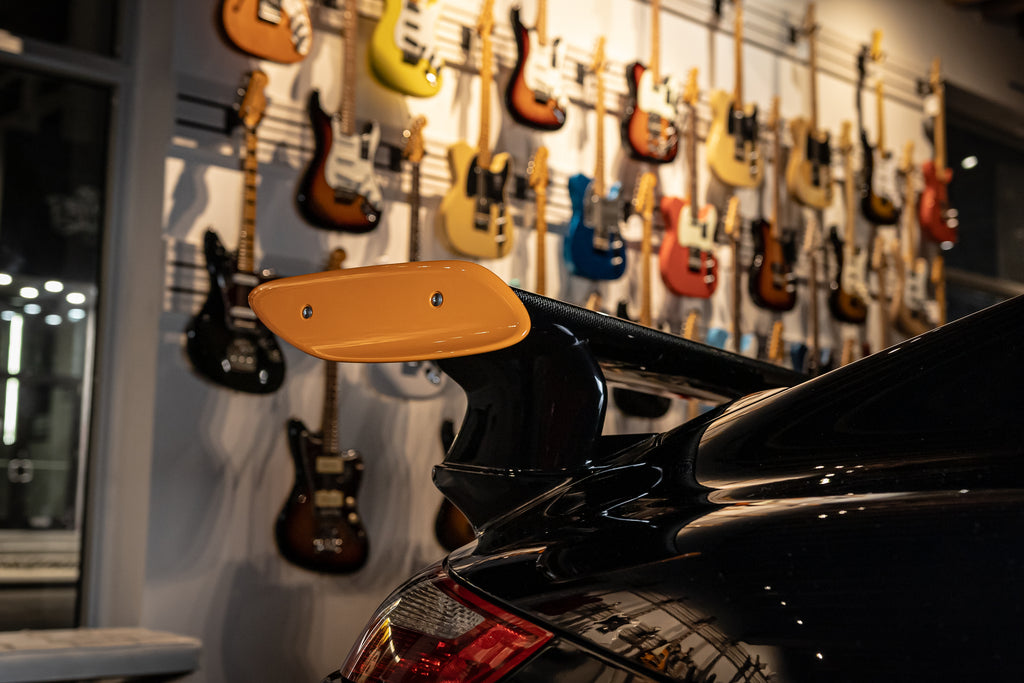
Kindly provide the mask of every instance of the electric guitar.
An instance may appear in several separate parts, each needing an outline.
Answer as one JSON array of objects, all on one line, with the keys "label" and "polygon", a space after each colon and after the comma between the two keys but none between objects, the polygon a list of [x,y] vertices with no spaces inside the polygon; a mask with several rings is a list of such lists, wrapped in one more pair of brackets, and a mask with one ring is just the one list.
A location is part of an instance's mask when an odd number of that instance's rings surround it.
[{"label": "electric guitar", "polygon": [[[901,302],[902,294],[901,290],[890,294],[889,287],[889,260],[895,250],[892,245],[893,240],[878,232],[875,237],[872,250],[871,263],[872,271],[876,274],[877,292],[876,298],[879,306],[879,312],[874,352],[888,348],[892,344],[891,337],[891,331]],[[895,260],[900,263],[900,254],[895,254]]]},{"label": "electric guitar", "polygon": [[452,186],[442,199],[438,213],[438,233],[448,249],[455,253],[472,258],[498,258],[506,256],[513,246],[513,224],[508,212],[508,186],[513,176],[512,159],[507,153],[492,155],[489,145],[490,95],[493,83],[493,52],[491,36],[493,29],[493,0],[485,0],[477,28],[481,40],[482,52],[480,65],[481,95],[480,131],[476,148],[461,140],[448,148],[448,157]]},{"label": "electric guitar", "polygon": [[651,0],[652,35],[650,64],[646,67],[637,61],[627,67],[626,76],[629,93],[622,126],[623,143],[635,159],[652,163],[668,163],[675,159],[678,149],[678,136],[676,126],[678,93],[676,85],[670,77],[661,75],[659,65],[659,24],[660,0]]},{"label": "electric guitar", "polygon": [[506,88],[505,97],[506,105],[513,119],[522,125],[541,130],[549,131],[561,128],[566,118],[567,98],[563,88],[562,67],[565,60],[566,46],[560,38],[549,38],[547,31],[547,0],[538,0],[537,18],[534,28],[528,29],[522,24],[519,6],[514,6],[511,12],[511,20],[517,46],[517,59]]},{"label": "electric guitar", "polygon": [[734,0],[735,12],[734,46],[735,56],[735,77],[733,94],[718,89],[711,94],[712,119],[707,138],[707,153],[709,166],[716,177],[725,184],[734,187],[753,187],[762,184],[764,169],[760,147],[756,105],[745,105],[742,96],[743,68],[742,64],[743,30],[743,14],[741,0]]},{"label": "electric guitar", "polygon": [[[339,446],[337,361],[325,361],[325,391],[320,433],[312,433],[301,420],[293,418],[288,421],[287,432],[295,473],[294,485],[275,521],[275,540],[280,554],[291,563],[311,571],[333,574],[354,572],[364,565],[368,557],[369,541],[356,507],[356,497],[364,467],[361,455],[353,449],[342,450]],[[332,254],[328,270],[339,269],[345,257],[344,249],[336,249]]]},{"label": "electric guitar", "polygon": [[384,0],[383,12],[373,31],[368,48],[368,61],[371,73],[384,86],[408,96],[421,97],[430,97],[438,93],[442,85],[441,69],[442,64],[434,48],[435,31],[442,7],[442,0]]},{"label": "electric guitar", "polygon": [[844,120],[842,128],[840,146],[844,161],[844,182],[846,207],[845,220],[846,224],[844,237],[839,237],[837,226],[832,227],[830,237],[833,255],[836,263],[835,276],[830,282],[829,307],[836,319],[842,322],[861,324],[867,319],[867,288],[865,278],[868,252],[858,248],[855,242],[855,229],[854,206],[855,198],[852,159],[852,145],[849,122]]},{"label": "electric guitar", "polygon": [[259,58],[281,63],[293,63],[303,60],[311,51],[313,35],[311,19],[305,0],[222,0],[220,26],[228,41],[242,51]]},{"label": "electric guitar", "polygon": [[204,254],[210,282],[209,293],[201,309],[191,320],[186,329],[186,352],[195,370],[212,381],[238,391],[261,394],[273,392],[282,384],[285,372],[284,358],[275,337],[257,317],[248,305],[248,293],[266,279],[254,267],[257,176],[257,127],[263,116],[266,104],[264,89],[268,79],[261,70],[251,72],[238,111],[238,117],[245,130],[244,201],[236,256],[229,255],[215,231],[208,229],[204,235]]},{"label": "electric guitar", "polygon": [[879,61],[881,58],[880,41],[882,31],[875,31],[870,50],[866,47],[858,57],[857,118],[863,155],[863,166],[860,190],[860,205],[862,213],[868,221],[876,225],[894,225],[898,220],[900,212],[893,200],[897,193],[896,182],[896,160],[891,150],[885,149],[883,105],[884,105],[883,84],[881,77],[876,80],[877,144],[872,148],[862,121],[862,88],[866,73],[866,60]]},{"label": "electric guitar", "polygon": [[752,333],[742,334],[741,329],[741,307],[740,288],[742,279],[739,262],[741,235],[738,197],[734,194],[729,201],[723,225],[723,233],[727,243],[717,245],[717,256],[720,278],[728,277],[729,284],[718,289],[711,298],[711,313],[705,342],[720,349],[727,350],[749,357],[756,357],[758,352],[756,336]]},{"label": "electric guitar", "polygon": [[754,254],[748,277],[748,288],[752,299],[756,305],[772,311],[783,312],[792,310],[796,303],[796,285],[792,267],[795,256],[795,245],[792,231],[783,237],[780,222],[780,199],[782,146],[781,141],[781,122],[779,118],[779,100],[776,96],[773,100],[771,116],[768,126],[773,132],[773,168],[774,180],[772,184],[772,215],[770,221],[761,218],[753,223]]},{"label": "electric guitar", "polygon": [[355,117],[357,16],[353,2],[348,2],[343,13],[344,54],[341,107],[339,113],[330,116],[321,108],[318,90],[311,90],[308,101],[308,111],[315,139],[314,155],[307,166],[299,186],[296,199],[301,214],[310,224],[323,229],[364,234],[377,226],[381,213],[381,191],[374,173],[373,162],[380,139],[380,129],[376,122],[368,122],[357,134]]},{"label": "electric guitar", "polygon": [[619,228],[624,214],[624,204],[620,194],[620,185],[616,182],[606,194],[604,150],[605,93],[602,72],[605,65],[604,44],[605,40],[602,36],[598,41],[591,67],[596,77],[596,154],[593,180],[582,174],[574,174],[568,181],[572,212],[567,236],[563,243],[564,260],[571,274],[595,280],[611,280],[619,278],[626,270],[626,247]]},{"label": "electric guitar", "polygon": [[677,197],[663,196],[659,205],[666,226],[659,251],[659,268],[662,280],[668,289],[678,296],[709,298],[718,285],[717,264],[714,254],[714,239],[718,221],[717,211],[713,205],[704,205],[697,211],[697,169],[696,130],[697,120],[696,104],[698,100],[697,68],[690,71],[683,97],[688,109],[687,148],[690,171],[689,197],[685,201]]},{"label": "electric guitar", "polygon": [[828,131],[819,131],[817,116],[817,57],[815,37],[818,29],[814,17],[814,2],[808,4],[803,31],[808,37],[810,48],[810,88],[811,112],[809,120],[802,117],[794,118],[790,124],[793,143],[786,170],[786,180],[789,193],[795,201],[812,208],[823,209],[830,205],[833,198],[831,165],[831,152]]},{"label": "electric guitar", "polygon": [[528,181],[536,196],[536,217],[535,221],[536,239],[536,293],[542,296],[546,296],[546,264],[547,260],[546,239],[547,232],[546,211],[547,186],[549,179],[547,161],[549,153],[547,147],[541,146],[534,154],[528,167]]},{"label": "electric guitar", "polygon": [[[434,361],[425,360],[371,364],[371,382],[376,389],[387,395],[410,399],[427,399],[436,396],[442,392],[446,384],[447,377]],[[423,136],[423,130],[427,122],[425,116],[417,116],[403,133],[406,142],[402,154],[411,164],[411,185],[408,199],[410,210],[410,223],[408,261],[413,262],[419,261],[420,228],[419,223],[421,199],[420,192],[421,164],[425,152]]]},{"label": "electric guitar", "polygon": [[[896,327],[903,334],[911,337],[922,334],[932,328],[928,315],[926,306],[928,298],[928,265],[926,259],[917,255],[919,246],[917,240],[918,231],[912,223],[917,213],[913,211],[904,211],[903,216],[902,234],[901,241],[904,248],[900,287],[902,294],[896,316]],[[911,207],[915,204],[915,188],[913,180],[913,141],[906,142],[901,167],[904,183],[904,206]]]},{"label": "electric guitar", "polygon": [[[652,224],[655,201],[654,192],[658,177],[652,172],[645,172],[639,178],[633,200],[633,208],[643,219],[640,261],[641,283],[641,302],[639,324],[648,327],[652,327],[651,290]],[[657,418],[666,414],[671,405],[671,398],[617,387],[613,391],[613,397],[617,406],[624,414],[644,418]],[[629,319],[626,308],[626,302],[619,302],[617,317]]]},{"label": "electric guitar", "polygon": [[934,156],[932,160],[927,160],[921,165],[925,183],[918,208],[920,225],[923,235],[930,240],[942,244],[954,244],[958,238],[958,222],[956,210],[950,207],[947,188],[952,179],[952,169],[946,166],[946,146],[944,86],[940,76],[940,61],[937,57],[933,62],[931,70],[930,83],[936,106],[936,115],[934,121]]}]

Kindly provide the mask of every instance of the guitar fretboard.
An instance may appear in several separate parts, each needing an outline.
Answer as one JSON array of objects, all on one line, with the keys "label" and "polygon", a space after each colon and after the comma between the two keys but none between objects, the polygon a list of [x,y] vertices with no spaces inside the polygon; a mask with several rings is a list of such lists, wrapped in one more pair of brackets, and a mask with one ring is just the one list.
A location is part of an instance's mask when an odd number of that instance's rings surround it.
[{"label": "guitar fretboard", "polygon": [[338,426],[338,363],[334,361],[325,361],[325,388],[321,426],[323,445],[325,454],[337,454],[340,450]]},{"label": "guitar fretboard", "polygon": [[239,233],[237,252],[237,270],[241,272],[254,273],[254,247],[258,162],[256,153],[258,141],[255,130],[247,130],[245,136],[245,154],[243,163],[244,181],[242,217]]},{"label": "guitar fretboard", "polygon": [[[489,145],[490,135],[489,131],[490,117],[490,96],[493,78],[493,49],[491,37],[491,20],[488,15],[482,22],[483,26],[480,32],[481,42],[481,62],[480,66],[481,98],[480,130],[477,147],[477,165],[484,169],[489,169],[491,160],[491,153]],[[486,7],[485,12],[489,14],[491,7]]]},{"label": "guitar fretboard", "polygon": [[357,52],[356,48],[358,21],[355,2],[346,2],[343,14],[343,40],[344,44],[343,57],[343,80],[342,99],[340,108],[341,130],[346,136],[354,135],[356,126],[355,115],[356,69],[355,65]]},{"label": "guitar fretboard", "polygon": [[595,104],[596,118],[596,153],[593,185],[595,194],[599,197],[605,197],[605,176],[604,143],[605,96],[605,90],[603,76],[601,72],[601,65],[595,70],[596,86],[596,100]]},{"label": "guitar fretboard", "polygon": [[410,262],[418,261],[420,248],[419,243],[420,186],[420,162],[411,163],[412,168],[411,173],[411,187],[409,195],[410,215],[409,258]]}]

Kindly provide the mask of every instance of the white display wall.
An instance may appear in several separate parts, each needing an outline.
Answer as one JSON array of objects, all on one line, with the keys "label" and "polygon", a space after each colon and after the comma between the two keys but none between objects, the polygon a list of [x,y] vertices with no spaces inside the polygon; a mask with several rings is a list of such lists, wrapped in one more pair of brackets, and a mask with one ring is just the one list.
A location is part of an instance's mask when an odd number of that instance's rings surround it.
[{"label": "white display wall", "polygon": [[[250,58],[230,47],[217,32],[214,3],[179,0],[174,27],[178,122],[167,148],[164,207],[165,285],[158,367],[143,625],[198,636],[204,641],[203,668],[188,681],[316,681],[339,666],[371,611],[408,573],[445,555],[433,535],[434,516],[442,498],[431,482],[431,469],[443,456],[438,430],[443,419],[460,420],[465,400],[453,383],[437,398],[417,401],[387,396],[373,388],[367,366],[341,366],[340,445],[360,450],[367,466],[358,501],[372,548],[366,568],[349,576],[322,576],[291,566],[275,551],[273,522],[292,484],[293,470],[285,437],[285,421],[296,416],[318,430],[323,392],[323,363],[286,346],[287,377],[280,391],[264,396],[241,394],[213,385],[193,373],[184,352],[184,326],[202,303],[206,280],[201,251],[204,230],[212,226],[233,249],[242,215],[241,131],[216,131],[246,72],[259,67],[269,75],[267,115],[260,127],[257,262],[284,276],[322,270],[332,247],[345,247],[348,267],[407,260],[409,169],[377,168],[386,203],[381,224],[365,235],[331,232],[308,226],[295,209],[294,194],[314,144],[305,109],[310,88],[319,88],[323,108],[334,111],[341,96],[341,10],[313,7],[313,52],[297,65],[281,65]],[[588,63],[598,35],[608,37],[606,148],[608,181],[622,179],[627,192],[643,167],[622,151],[618,126],[624,102],[626,63],[650,60],[650,7],[639,0],[560,0],[549,2],[549,32],[567,41],[570,106],[566,126],[554,133],[536,133],[511,122],[500,96],[515,58],[507,0],[495,5],[496,88],[491,92],[493,149],[512,154],[517,174],[525,174],[530,155],[543,143],[550,151],[547,265],[548,295],[582,304],[595,285],[569,275],[560,257],[570,212],[565,180],[576,172],[594,173],[594,79],[576,82],[577,63]],[[1022,96],[1006,87],[1012,67],[966,51],[977,40],[995,46],[1005,38],[996,28],[976,26],[962,45],[948,46],[909,25],[940,25],[946,30],[970,19],[939,3],[831,2],[820,2],[819,122],[837,135],[842,120],[854,121],[855,56],[874,28],[884,28],[887,59],[879,68],[887,83],[886,134],[890,148],[914,140],[917,163],[931,155],[915,80],[927,78],[930,58],[941,55],[949,73],[992,100],[1020,109]],[[462,26],[475,26],[480,4],[474,0],[447,0],[438,38],[440,53],[449,63],[440,95],[429,99],[404,98],[372,81],[365,64],[366,44],[382,2],[360,2],[356,117],[381,124],[385,143],[401,147],[401,131],[415,114],[426,115],[421,259],[453,258],[434,237],[434,213],[450,182],[444,150],[460,138],[476,144],[479,123],[478,47],[462,50]],[[804,4],[748,2],[743,96],[767,111],[773,96],[779,96],[784,120],[809,113],[807,42],[789,43],[789,28],[803,21]],[[705,2],[664,0],[661,21],[661,69],[683,80],[691,67],[699,68],[701,137],[708,127],[708,90],[733,88],[732,5],[726,2],[719,20]],[[517,243],[509,258],[482,262],[507,281],[531,289],[536,275],[533,201],[513,198]],[[690,307],[700,307],[704,328],[711,319],[711,302],[683,301],[667,293],[655,275],[653,292],[656,323],[676,332]],[[631,264],[625,278],[598,286],[609,309],[622,297],[638,305],[638,224],[628,230]],[[680,404],[658,421],[628,418],[610,409],[606,431],[653,431],[679,423],[685,408]],[[676,162],[658,168],[659,193],[685,195],[689,173],[682,149]],[[700,150],[701,194],[724,212],[726,189],[712,183]],[[806,340],[805,312],[799,308],[784,319],[786,340],[794,343]],[[744,303],[743,327],[766,332],[773,319]],[[822,342],[828,345],[853,332],[831,325],[822,299]],[[757,191],[741,191],[741,214],[747,221],[758,215]],[[874,94],[864,91],[865,125],[874,138]],[[841,192],[824,222],[842,224]],[[535,5],[526,0],[522,16],[532,25]],[[798,223],[800,211],[787,206],[785,214]]]}]

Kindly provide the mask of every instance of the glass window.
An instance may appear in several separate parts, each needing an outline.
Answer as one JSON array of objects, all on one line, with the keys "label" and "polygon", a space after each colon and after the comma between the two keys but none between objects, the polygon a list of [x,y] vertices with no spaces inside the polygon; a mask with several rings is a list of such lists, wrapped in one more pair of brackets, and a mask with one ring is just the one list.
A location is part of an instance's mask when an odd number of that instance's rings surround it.
[{"label": "glass window", "polygon": [[16,36],[87,51],[110,57],[117,56],[118,46],[116,42],[116,11],[119,4],[108,0],[48,0],[44,2],[0,2],[0,28]]}]

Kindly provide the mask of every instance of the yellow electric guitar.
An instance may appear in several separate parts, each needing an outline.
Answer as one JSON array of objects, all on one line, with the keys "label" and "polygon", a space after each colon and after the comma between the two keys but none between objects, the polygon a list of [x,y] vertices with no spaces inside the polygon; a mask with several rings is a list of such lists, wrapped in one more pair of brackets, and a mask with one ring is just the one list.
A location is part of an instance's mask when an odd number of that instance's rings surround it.
[{"label": "yellow electric guitar", "polygon": [[429,97],[437,94],[442,84],[441,71],[442,63],[434,47],[435,30],[441,10],[442,0],[384,0],[383,12],[372,34],[368,48],[368,61],[372,75],[384,86],[406,95],[418,97]]},{"label": "yellow electric guitar", "polygon": [[743,21],[741,0],[734,0],[735,10],[734,46],[735,52],[735,74],[734,89],[732,94],[719,89],[711,93],[712,119],[707,140],[707,151],[709,166],[717,178],[726,184],[735,187],[756,187],[763,181],[764,165],[759,146],[759,133],[756,105],[744,105],[742,97],[743,69],[742,65]]},{"label": "yellow electric guitar", "polygon": [[479,71],[481,82],[480,128],[477,147],[473,147],[463,140],[449,147],[447,155],[453,184],[442,200],[438,214],[438,235],[448,249],[455,253],[472,258],[499,258],[508,255],[513,245],[513,226],[507,208],[508,185],[513,177],[512,160],[507,153],[492,154],[489,147],[490,95],[493,83],[493,51],[491,37],[493,29],[493,0],[485,0],[477,28],[481,41],[482,53]]},{"label": "yellow electric guitar", "polygon": [[817,68],[816,33],[818,28],[815,23],[814,2],[808,4],[803,30],[808,38],[810,48],[809,69],[811,109],[810,118],[797,117],[790,122],[793,144],[787,165],[786,180],[788,191],[793,199],[803,205],[822,210],[832,204],[833,197],[829,132],[818,129],[817,108]]}]

